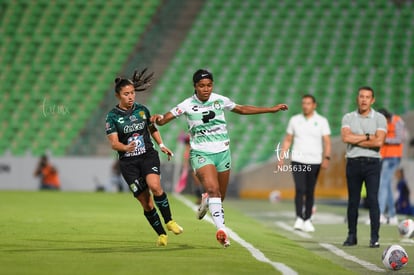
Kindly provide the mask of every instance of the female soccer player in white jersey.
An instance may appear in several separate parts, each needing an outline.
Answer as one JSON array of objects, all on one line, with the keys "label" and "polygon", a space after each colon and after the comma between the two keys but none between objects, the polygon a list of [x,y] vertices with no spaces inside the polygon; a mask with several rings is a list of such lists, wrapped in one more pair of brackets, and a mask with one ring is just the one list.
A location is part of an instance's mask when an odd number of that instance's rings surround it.
[{"label": "female soccer player in white jersey", "polygon": [[190,97],[186,99],[164,115],[156,114],[151,117],[151,122],[159,125],[163,125],[182,115],[186,115],[190,137],[190,143],[191,147],[190,156],[191,165],[206,191],[202,198],[202,202],[199,209],[198,214],[199,219],[202,219],[206,213],[208,207],[217,228],[216,239],[225,247],[231,245],[224,224],[224,212],[222,206],[222,202],[225,197],[229,180],[231,165],[231,161],[229,145],[229,139],[224,114],[224,110],[228,110],[243,115],[248,115],[266,113],[274,113],[281,110],[283,111],[288,109],[287,104],[279,104],[272,107],[261,107],[242,105],[238,105],[226,97],[213,93],[213,76],[211,72],[203,69],[198,69],[193,76],[193,84],[196,92]]}]

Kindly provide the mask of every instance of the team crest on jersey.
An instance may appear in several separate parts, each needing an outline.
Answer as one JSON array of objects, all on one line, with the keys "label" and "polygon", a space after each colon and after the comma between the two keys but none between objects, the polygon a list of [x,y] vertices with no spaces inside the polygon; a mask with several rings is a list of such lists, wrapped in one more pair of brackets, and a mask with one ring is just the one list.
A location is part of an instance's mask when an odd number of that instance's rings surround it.
[{"label": "team crest on jersey", "polygon": [[219,110],[221,109],[221,103],[220,105],[219,101],[215,101],[213,104],[214,109]]},{"label": "team crest on jersey", "polygon": [[140,111],[139,114],[141,118],[145,120],[146,119],[147,119],[144,111]]},{"label": "team crest on jersey", "polygon": [[198,158],[198,163],[201,164],[207,161],[206,160],[204,157],[200,156]]},{"label": "team crest on jersey", "polygon": [[131,115],[129,118],[131,122],[138,120],[137,119],[135,115]]}]

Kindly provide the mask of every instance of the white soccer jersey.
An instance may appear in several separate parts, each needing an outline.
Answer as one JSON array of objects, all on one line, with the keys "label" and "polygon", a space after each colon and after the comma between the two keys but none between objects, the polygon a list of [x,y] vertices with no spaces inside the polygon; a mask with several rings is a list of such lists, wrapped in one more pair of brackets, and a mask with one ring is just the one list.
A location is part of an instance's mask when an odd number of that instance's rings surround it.
[{"label": "white soccer jersey", "polygon": [[190,135],[190,144],[192,149],[195,150],[208,153],[216,153],[224,151],[229,148],[229,140],[224,113],[224,110],[231,110],[237,105],[228,98],[214,93],[213,92],[207,102],[200,101],[195,94],[191,97],[186,99],[170,111],[176,118],[184,114],[186,116]]},{"label": "white soccer jersey", "polygon": [[294,115],[289,121],[287,129],[287,133],[293,135],[293,143],[291,160],[294,161],[307,164],[318,164],[322,163],[323,143],[322,137],[331,134],[329,124],[326,118],[320,115],[314,110],[314,115],[308,119],[302,114]]}]

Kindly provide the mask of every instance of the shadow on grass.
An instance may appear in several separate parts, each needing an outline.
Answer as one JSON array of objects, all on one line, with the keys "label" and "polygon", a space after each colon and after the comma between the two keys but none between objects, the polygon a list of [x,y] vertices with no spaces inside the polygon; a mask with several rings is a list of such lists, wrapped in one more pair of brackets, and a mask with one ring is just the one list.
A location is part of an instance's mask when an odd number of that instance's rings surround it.
[{"label": "shadow on grass", "polygon": [[[222,247],[211,245],[197,245],[197,246],[185,244],[170,243],[165,247],[158,247],[155,245],[155,241],[151,242],[142,242],[134,244],[133,242],[129,241],[103,240],[60,240],[38,239],[25,240],[32,243],[27,245],[16,245],[18,248],[3,246],[0,250],[0,252],[17,253],[44,252],[48,252],[52,251],[59,252],[68,252],[72,251],[75,252],[98,253],[139,253],[158,252],[163,251],[167,252],[172,251],[176,251],[208,249],[222,249]],[[36,245],[35,242],[44,243],[41,245]],[[56,245],[61,244],[63,245]]]}]

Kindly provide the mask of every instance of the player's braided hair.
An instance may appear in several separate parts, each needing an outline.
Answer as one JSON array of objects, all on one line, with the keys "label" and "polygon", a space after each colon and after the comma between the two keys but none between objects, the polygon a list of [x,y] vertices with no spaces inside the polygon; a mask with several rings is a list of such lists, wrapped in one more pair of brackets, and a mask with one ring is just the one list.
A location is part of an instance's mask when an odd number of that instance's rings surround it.
[{"label": "player's braided hair", "polygon": [[146,75],[147,67],[140,72],[137,70],[135,70],[133,75],[131,79],[124,78],[118,77],[115,80],[115,93],[119,93],[123,87],[129,85],[133,85],[136,92],[140,92],[144,91],[150,87],[151,85],[152,79],[153,81],[154,72],[152,72]]}]

